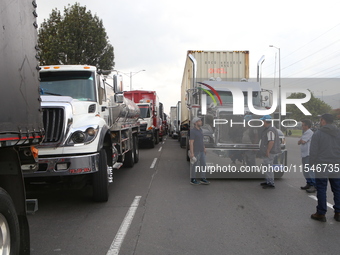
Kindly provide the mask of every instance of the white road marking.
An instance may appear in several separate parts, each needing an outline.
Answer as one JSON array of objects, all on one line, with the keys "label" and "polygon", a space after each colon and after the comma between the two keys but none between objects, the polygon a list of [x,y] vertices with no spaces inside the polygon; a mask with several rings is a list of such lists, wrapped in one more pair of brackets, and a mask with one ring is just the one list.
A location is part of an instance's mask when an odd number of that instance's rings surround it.
[{"label": "white road marking", "polygon": [[107,255],[118,255],[122,244],[133,219],[136,211],[138,207],[141,196],[136,196],[133,201],[121,225],[107,253]]},{"label": "white road marking", "polygon": [[[317,201],[318,200],[316,196],[312,195],[309,195],[309,197]],[[333,205],[332,204],[327,202],[327,206],[332,209],[333,209]]]},{"label": "white road marking", "polygon": [[150,167],[150,168],[154,168],[155,165],[157,161],[157,158],[155,158],[152,163]]},{"label": "white road marking", "polygon": [[162,149],[162,147],[160,147],[158,151],[160,152]]}]

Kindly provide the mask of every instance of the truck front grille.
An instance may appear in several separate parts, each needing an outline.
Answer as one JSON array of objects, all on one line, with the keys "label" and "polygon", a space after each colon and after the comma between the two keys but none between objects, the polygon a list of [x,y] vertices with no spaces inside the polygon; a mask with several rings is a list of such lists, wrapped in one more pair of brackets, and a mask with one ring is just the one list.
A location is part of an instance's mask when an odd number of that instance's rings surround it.
[{"label": "truck front grille", "polygon": [[64,124],[64,110],[61,108],[43,108],[43,122],[45,130],[45,137],[43,143],[56,143],[60,142],[62,136],[62,132]]},{"label": "truck front grille", "polygon": [[140,127],[140,131],[146,131],[147,125],[148,124],[141,124]]}]

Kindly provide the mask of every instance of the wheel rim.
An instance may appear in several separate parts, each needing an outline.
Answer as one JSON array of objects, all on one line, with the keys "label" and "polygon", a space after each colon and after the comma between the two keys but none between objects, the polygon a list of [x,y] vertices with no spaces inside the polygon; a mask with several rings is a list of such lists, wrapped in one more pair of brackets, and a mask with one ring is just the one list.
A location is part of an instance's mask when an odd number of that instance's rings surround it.
[{"label": "wheel rim", "polygon": [[0,255],[6,255],[10,254],[10,232],[8,224],[6,219],[1,213],[0,215]]}]

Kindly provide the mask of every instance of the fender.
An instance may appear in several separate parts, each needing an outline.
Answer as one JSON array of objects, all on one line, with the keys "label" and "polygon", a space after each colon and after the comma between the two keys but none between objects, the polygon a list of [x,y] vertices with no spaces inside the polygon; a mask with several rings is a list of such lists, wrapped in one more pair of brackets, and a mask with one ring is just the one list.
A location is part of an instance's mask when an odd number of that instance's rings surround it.
[{"label": "fender", "polygon": [[[99,151],[103,148],[105,143],[105,139],[106,135],[109,135],[110,137],[110,130],[108,126],[106,125],[104,125],[101,129],[99,136],[97,151]],[[112,146],[110,142],[110,147]]]}]

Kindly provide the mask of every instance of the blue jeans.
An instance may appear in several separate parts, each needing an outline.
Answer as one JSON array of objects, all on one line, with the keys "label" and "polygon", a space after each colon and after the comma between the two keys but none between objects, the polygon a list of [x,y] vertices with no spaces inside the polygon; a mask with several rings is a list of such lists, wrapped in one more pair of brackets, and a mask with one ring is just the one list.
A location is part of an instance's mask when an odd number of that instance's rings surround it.
[{"label": "blue jeans", "polygon": [[334,174],[330,173],[318,173],[317,172],[315,182],[316,180],[316,184],[318,203],[316,209],[317,209],[317,213],[322,215],[326,214],[327,210],[327,188],[328,180],[330,183],[332,192],[333,192],[334,205],[333,207],[335,212],[340,212],[340,179],[338,175],[335,176],[337,178],[333,178]]},{"label": "blue jeans", "polygon": [[207,171],[205,154],[204,152],[200,152],[195,155],[195,156],[197,160],[194,164],[190,164],[190,177],[191,179],[195,179],[196,177],[196,172],[199,172],[200,170],[200,177],[202,178],[206,178],[206,171]]},{"label": "blue jeans", "polygon": [[[263,160],[263,165],[267,167],[272,166],[273,166],[274,159],[276,155],[271,153],[270,152],[269,157],[264,157]],[[274,185],[274,172],[269,170],[265,172],[265,176],[267,184]]]},{"label": "blue jeans", "polygon": [[309,171],[309,156],[305,156],[307,157],[302,157],[302,164],[303,174],[305,178],[308,185],[315,186],[315,175],[314,171]]}]

